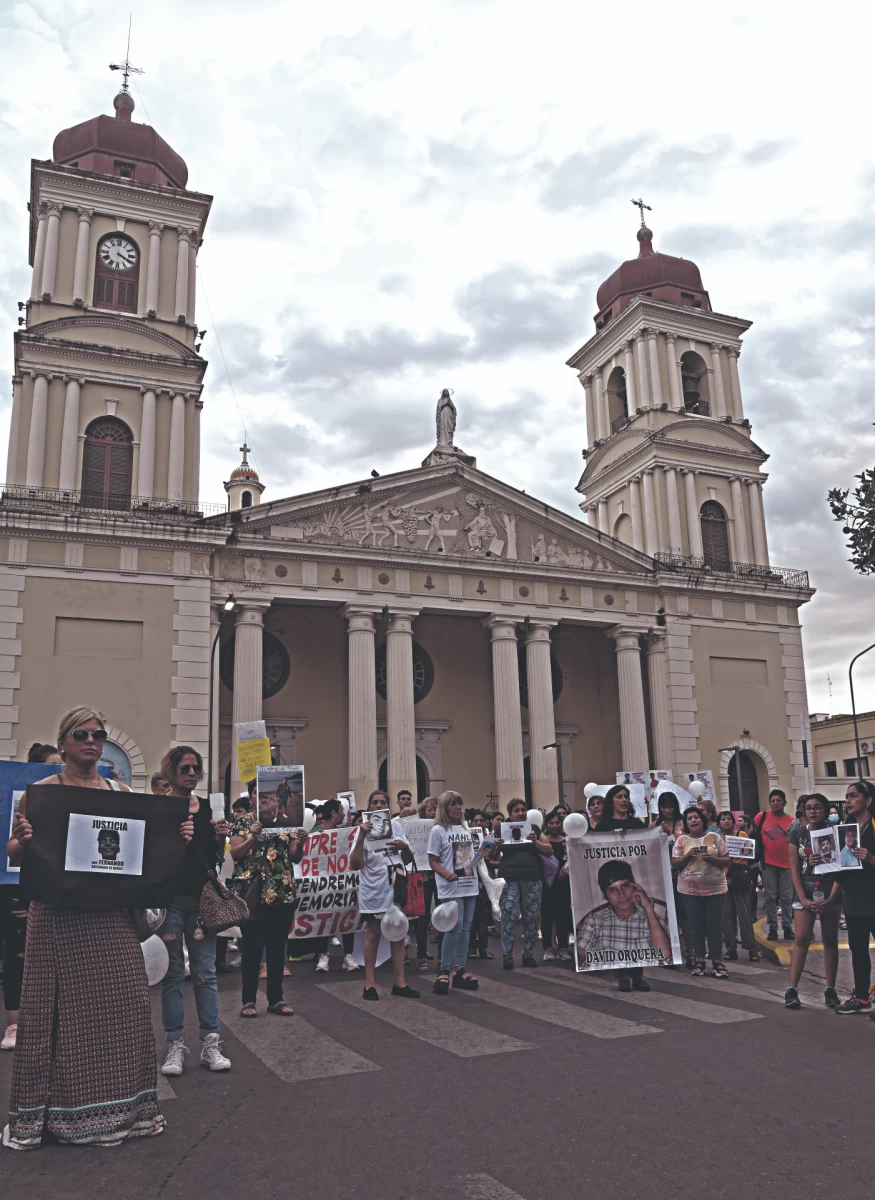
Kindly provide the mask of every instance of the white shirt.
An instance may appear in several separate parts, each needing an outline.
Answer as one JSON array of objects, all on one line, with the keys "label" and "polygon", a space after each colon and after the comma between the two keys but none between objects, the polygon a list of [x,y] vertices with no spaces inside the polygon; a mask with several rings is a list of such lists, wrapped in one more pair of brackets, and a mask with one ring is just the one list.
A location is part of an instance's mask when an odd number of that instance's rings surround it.
[{"label": "white shirt", "polygon": [[[389,839],[376,841],[365,838],[363,844],[364,856],[359,883],[359,913],[384,914],[394,902],[394,895],[392,883],[390,879],[390,865],[404,862],[399,851],[390,849],[386,844]],[[399,839],[408,845],[401,823],[396,817],[391,820],[392,832],[392,839]],[[367,821],[367,812],[363,816],[363,821]]]},{"label": "white shirt", "polygon": [[457,874],[457,881],[448,881],[435,871],[438,900],[443,900],[478,895],[479,881],[474,861],[475,853],[469,829],[463,824],[452,826],[449,830],[435,823],[429,835],[428,854],[438,859],[443,870]]}]

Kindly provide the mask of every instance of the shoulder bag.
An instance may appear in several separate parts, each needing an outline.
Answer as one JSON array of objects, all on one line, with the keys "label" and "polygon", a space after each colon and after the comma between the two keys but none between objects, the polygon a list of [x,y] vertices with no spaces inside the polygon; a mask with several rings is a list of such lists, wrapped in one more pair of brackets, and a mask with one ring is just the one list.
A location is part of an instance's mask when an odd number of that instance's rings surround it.
[{"label": "shoulder bag", "polygon": [[198,845],[197,853],[207,872],[207,878],[201,893],[199,902],[198,921],[199,931],[203,936],[212,937],[225,930],[241,924],[250,918],[250,909],[246,901],[228,889],[218,876],[215,866],[210,864]]}]

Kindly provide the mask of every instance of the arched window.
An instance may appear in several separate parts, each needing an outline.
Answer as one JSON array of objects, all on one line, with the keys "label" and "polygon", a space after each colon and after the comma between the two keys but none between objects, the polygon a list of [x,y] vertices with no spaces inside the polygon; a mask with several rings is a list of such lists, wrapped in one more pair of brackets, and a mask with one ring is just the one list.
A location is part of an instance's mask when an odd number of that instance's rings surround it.
[{"label": "arched window", "polygon": [[99,241],[96,254],[93,305],[97,308],[136,313],[138,304],[140,253],[137,244],[125,234],[116,232],[106,235]]},{"label": "arched window", "polygon": [[730,558],[726,514],[721,505],[715,501],[709,500],[702,505],[700,512],[704,563],[715,570],[728,570],[730,566]]},{"label": "arched window", "polygon": [[684,405],[687,412],[697,415],[711,416],[711,404],[708,368],[701,356],[694,351],[687,351],[680,358]]},{"label": "arched window", "polygon": [[241,496],[241,507],[246,508],[252,506],[252,494],[248,491],[244,491]]},{"label": "arched window", "polygon": [[129,508],[132,486],[133,448],[133,435],[127,425],[114,417],[103,417],[92,421],[87,428],[84,447],[81,491],[83,505],[124,509]]},{"label": "arched window", "polygon": [[618,367],[611,372],[606,385],[606,391],[610,432],[615,433],[628,424],[627,409],[627,394],[625,373],[622,368]]},{"label": "arched window", "polygon": [[740,755],[740,770],[742,795],[739,803],[738,788],[738,765],[734,754],[727,767],[730,804],[730,809],[737,811],[743,811],[749,815],[754,815],[760,811],[759,793],[756,767],[750,755],[744,751],[735,752]]},{"label": "arched window", "polygon": [[[417,755],[416,760],[416,788],[417,792],[416,803],[422,802],[429,793],[430,781],[428,769],[424,761]],[[381,791],[388,791],[388,760],[384,759],[378,770],[378,786]],[[397,802],[396,797],[391,797],[392,807],[394,808]]]}]

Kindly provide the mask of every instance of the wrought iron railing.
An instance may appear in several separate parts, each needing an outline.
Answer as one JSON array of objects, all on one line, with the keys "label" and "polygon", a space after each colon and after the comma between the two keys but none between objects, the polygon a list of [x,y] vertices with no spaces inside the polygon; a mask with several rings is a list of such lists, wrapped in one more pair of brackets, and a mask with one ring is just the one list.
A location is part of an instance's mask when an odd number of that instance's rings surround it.
[{"label": "wrought iron railing", "polygon": [[30,512],[59,513],[75,510],[81,515],[93,513],[110,513],[121,516],[128,515],[138,518],[178,521],[189,521],[217,515],[226,511],[226,507],[221,504],[187,501],[155,497],[115,497],[69,489],[63,489],[6,484],[0,490],[0,511],[4,508]]},{"label": "wrought iron railing", "polygon": [[688,414],[699,415],[710,417],[711,413],[709,401],[703,398],[698,398],[700,399],[684,405]]},{"label": "wrought iron railing", "polygon": [[622,414],[612,420],[611,425],[611,432],[616,433],[627,426],[629,423],[629,418],[627,414]]},{"label": "wrought iron railing", "polygon": [[659,570],[717,578],[746,579],[764,586],[775,586],[799,589],[809,589],[809,577],[807,571],[756,564],[733,562],[728,561],[717,565],[708,564],[702,557],[662,553],[657,553],[654,557]]}]

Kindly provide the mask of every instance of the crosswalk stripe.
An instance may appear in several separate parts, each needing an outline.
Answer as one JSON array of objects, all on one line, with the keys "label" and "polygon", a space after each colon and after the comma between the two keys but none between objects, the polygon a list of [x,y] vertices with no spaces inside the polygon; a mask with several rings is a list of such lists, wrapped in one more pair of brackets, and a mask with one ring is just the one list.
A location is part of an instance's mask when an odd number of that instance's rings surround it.
[{"label": "crosswalk stripe", "polygon": [[671,986],[699,988],[716,995],[720,994],[755,1000],[783,1003],[783,995],[778,995],[771,991],[748,984],[734,982],[730,980],[708,980],[704,978],[694,978],[687,974],[681,975],[666,971],[660,978],[660,982]]},{"label": "crosswalk stripe", "polygon": [[603,1039],[610,1039],[664,1032],[660,1028],[619,1018],[594,1010],[563,1002],[519,986],[511,986],[480,977],[480,991],[461,995],[483,999],[498,1006],[565,1029]]},{"label": "crosswalk stripe", "polygon": [[478,1173],[459,1180],[462,1194],[470,1200],[525,1200],[518,1193],[506,1187],[493,1177],[484,1173]]},{"label": "crosswalk stripe", "polygon": [[597,980],[592,976],[582,978],[579,974],[570,978],[567,972],[560,972],[548,968],[540,978],[549,983],[570,987],[589,994],[605,996],[610,999],[707,1023],[720,1024],[760,1019],[763,1015],[735,1008],[697,1001],[658,992],[642,993],[622,993],[616,990],[616,982],[612,980]]},{"label": "crosswalk stripe", "polygon": [[384,993],[378,1003],[363,1000],[356,985],[342,984],[318,984],[319,989],[352,1006],[366,1012],[416,1038],[460,1057],[472,1057],[530,1049],[531,1045],[505,1034],[488,1029],[444,1012],[429,1004],[419,1004]]},{"label": "crosswalk stripe", "polygon": [[233,1035],[285,1082],[291,1083],[380,1070],[379,1066],[337,1041],[297,1015],[289,1019],[262,1013],[258,1019],[240,1018],[239,1013],[239,999],[220,995],[220,1018]]},{"label": "crosswalk stripe", "polygon": [[740,974],[745,976],[766,975],[776,975],[776,968],[762,967],[757,967],[735,961],[730,964],[728,968],[733,974]]},{"label": "crosswalk stripe", "polygon": [[177,1100],[177,1095],[175,1091],[168,1081],[167,1077],[161,1074],[160,1069],[157,1078],[157,1097],[159,1101]]}]

